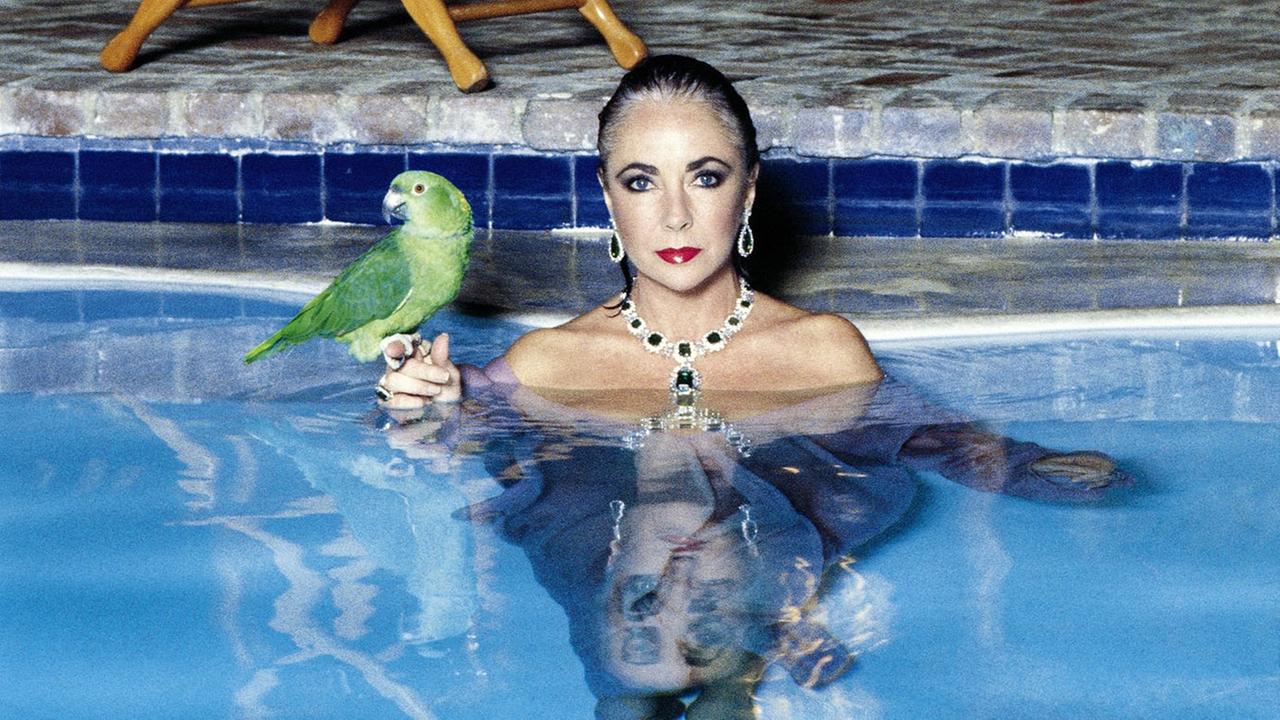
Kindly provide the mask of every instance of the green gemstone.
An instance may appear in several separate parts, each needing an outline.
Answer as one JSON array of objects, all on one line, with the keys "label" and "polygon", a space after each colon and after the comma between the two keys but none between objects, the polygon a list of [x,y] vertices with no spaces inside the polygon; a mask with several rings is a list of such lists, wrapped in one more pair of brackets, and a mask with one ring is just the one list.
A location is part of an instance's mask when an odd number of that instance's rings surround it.
[{"label": "green gemstone", "polygon": [[658,333],[651,333],[646,339],[647,343],[651,346],[658,347],[662,344],[663,340],[663,336]]},{"label": "green gemstone", "polygon": [[677,387],[693,388],[695,385],[695,377],[693,371],[690,369],[681,369],[676,372],[675,383]]},{"label": "green gemstone", "polygon": [[722,338],[719,332],[714,331],[707,334],[705,338],[706,342],[710,344],[714,345],[718,344],[722,342]]},{"label": "green gemstone", "polygon": [[750,307],[752,303],[752,301],[744,299],[739,301],[740,306],[744,308]]},{"label": "green gemstone", "polygon": [[631,321],[630,324],[631,328],[639,329],[643,324],[641,320],[637,318]]},{"label": "green gemstone", "polygon": [[740,319],[736,317],[731,317],[727,319],[727,324],[731,326],[736,326],[740,324]]},{"label": "green gemstone", "polygon": [[677,346],[677,354],[682,357],[690,357],[692,354],[692,347],[690,343],[686,342],[680,342]]},{"label": "green gemstone", "polygon": [[625,300],[621,303],[620,308],[623,310],[630,310],[632,306],[630,302]]}]

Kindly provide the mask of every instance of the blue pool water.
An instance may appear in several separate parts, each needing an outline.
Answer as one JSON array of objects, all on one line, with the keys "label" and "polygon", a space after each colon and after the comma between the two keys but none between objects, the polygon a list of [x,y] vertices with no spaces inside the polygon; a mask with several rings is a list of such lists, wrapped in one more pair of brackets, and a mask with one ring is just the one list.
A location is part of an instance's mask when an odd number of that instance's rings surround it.
[{"label": "blue pool water", "polygon": [[[692,569],[690,588],[745,584],[684,637],[735,636],[742,646],[699,671],[712,677],[719,661],[740,650],[768,657],[753,700],[764,718],[1273,718],[1280,703],[1280,349],[1276,330],[1207,336],[1079,337],[874,347],[890,373],[940,407],[978,419],[1002,435],[1062,450],[1096,450],[1114,457],[1135,482],[1092,504],[1040,502],[975,490],[926,470],[902,471],[845,457],[830,463],[795,436],[814,418],[736,423],[757,445],[745,458],[714,437],[655,436],[634,452],[622,444],[628,423],[551,409],[532,399],[468,403],[463,412],[400,427],[373,411],[369,390],[380,368],[355,365],[336,344],[313,344],[245,369],[238,357],[297,309],[292,303],[204,293],[100,290],[0,294],[0,717],[587,718],[623,675],[666,667],[638,659],[622,665],[591,637],[613,617],[594,604],[600,580],[586,557],[608,558],[603,580],[645,564],[646,507],[679,508],[689,497],[732,496],[701,556],[723,559],[718,573]],[[825,687],[803,688],[791,675],[806,668],[760,628],[802,605],[805,623],[857,656]],[[514,324],[453,314],[432,319],[429,332],[451,331],[460,361],[485,361],[522,331]],[[646,505],[619,467],[659,481],[669,505]],[[824,552],[819,539],[847,544],[811,599]],[[778,493],[791,483],[829,491],[805,508]],[[815,534],[835,505],[849,511],[850,528]],[[629,499],[615,534],[610,500]],[[532,494],[511,477],[541,477]],[[692,703],[697,691],[666,692]],[[752,509],[750,532],[739,501]],[[884,411],[871,400],[865,418]]]}]

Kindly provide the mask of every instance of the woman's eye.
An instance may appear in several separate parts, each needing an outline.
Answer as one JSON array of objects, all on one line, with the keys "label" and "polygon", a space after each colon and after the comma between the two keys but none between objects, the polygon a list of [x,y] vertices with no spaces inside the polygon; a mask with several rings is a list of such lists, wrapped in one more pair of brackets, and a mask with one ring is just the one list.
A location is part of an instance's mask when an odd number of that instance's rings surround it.
[{"label": "woman's eye", "polygon": [[718,186],[722,182],[722,178],[718,173],[707,172],[696,175],[694,182],[697,186],[709,188]]},{"label": "woman's eye", "polygon": [[652,186],[650,179],[644,176],[636,176],[625,181],[624,186],[633,191],[644,191],[650,189]]}]

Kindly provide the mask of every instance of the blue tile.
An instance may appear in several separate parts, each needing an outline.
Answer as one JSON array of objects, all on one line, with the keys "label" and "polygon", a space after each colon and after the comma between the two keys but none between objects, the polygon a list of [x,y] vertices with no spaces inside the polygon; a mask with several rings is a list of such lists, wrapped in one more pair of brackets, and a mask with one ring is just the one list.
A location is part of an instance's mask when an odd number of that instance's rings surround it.
[{"label": "blue tile", "polygon": [[918,162],[904,160],[833,160],[833,182],[836,201],[866,200],[881,201],[914,201],[917,193],[918,177]]},{"label": "blue tile", "polygon": [[1136,166],[1126,161],[1100,162],[1095,169],[1097,202],[1099,208],[1119,210],[1124,209],[1135,210],[1141,208],[1173,210],[1179,207],[1182,191],[1182,165],[1173,163],[1157,163]]},{"label": "blue tile", "polygon": [[992,237],[1001,235],[1005,231],[1003,206],[989,204],[983,205],[963,203],[953,204],[929,204],[922,211],[920,234],[926,237]]},{"label": "blue tile", "polygon": [[1010,187],[1012,199],[1019,202],[1054,203],[1087,206],[1091,198],[1091,185],[1088,167],[1076,164],[1058,163],[1047,165],[1035,165],[1023,163],[1013,163],[1010,167]]},{"label": "blue tile", "polygon": [[1270,237],[1273,233],[1271,218],[1270,214],[1261,212],[1241,213],[1202,211],[1191,211],[1188,216],[1185,237],[1200,239],[1229,238],[1245,238],[1260,239]]},{"label": "blue tile", "polygon": [[464,194],[472,208],[475,227],[489,227],[490,203],[489,156],[483,153],[435,152],[420,152],[408,154],[407,165],[409,170],[424,170],[436,173],[448,179]]},{"label": "blue tile", "polygon": [[88,150],[80,152],[79,173],[81,192],[79,216],[84,219],[123,221],[152,221],[156,219],[156,154],[151,152],[107,151]]},{"label": "blue tile", "polygon": [[1139,211],[1127,210],[1100,210],[1098,217],[1098,236],[1102,239],[1177,239],[1181,237],[1180,216],[1179,211],[1149,209]]},{"label": "blue tile", "polygon": [[500,197],[495,199],[492,216],[492,225],[495,229],[538,230],[570,226],[572,219],[572,204],[570,198]]},{"label": "blue tile", "polygon": [[321,195],[321,157],[317,154],[285,155],[266,153],[253,153],[244,155],[241,161],[241,174],[243,190],[242,218],[243,222],[284,223],[318,222],[323,218]]},{"label": "blue tile", "polygon": [[837,203],[834,221],[834,233],[838,236],[865,237],[917,237],[919,232],[915,203]]},{"label": "blue tile", "polygon": [[1188,209],[1193,213],[1200,208],[1215,209],[1256,210],[1270,212],[1273,193],[1272,178],[1263,165],[1248,163],[1198,163],[1193,165],[1187,180]]},{"label": "blue tile", "polygon": [[570,172],[570,158],[562,156],[510,155],[494,155],[493,184],[495,196],[520,197],[568,197],[572,192]]},{"label": "blue tile", "polygon": [[219,222],[237,222],[239,218],[239,205],[237,195],[238,169],[235,157],[223,154],[182,154],[166,153],[159,156],[159,218],[164,221]]},{"label": "blue tile", "polygon": [[598,157],[594,155],[580,155],[573,158],[574,168],[575,198],[577,207],[575,221],[576,227],[595,227],[604,228],[609,227],[610,219],[597,176]]},{"label": "blue tile", "polygon": [[111,291],[107,290],[86,294],[83,304],[83,317],[86,322],[127,318],[152,318],[161,316],[162,294],[158,292],[120,291]]},{"label": "blue tile", "polygon": [[984,204],[1004,202],[1004,164],[993,164],[944,160],[924,163],[922,187],[926,208],[935,201],[949,201]]},{"label": "blue tile", "polygon": [[76,215],[75,180],[76,155],[69,152],[52,152],[0,151],[0,219],[74,219]]},{"label": "blue tile", "polygon": [[829,166],[826,160],[769,159],[762,161],[759,182],[760,187],[802,203],[807,204],[826,201],[830,189]]},{"label": "blue tile", "polygon": [[246,298],[241,301],[241,313],[246,317],[258,317],[290,319],[298,312],[300,306],[296,304]]},{"label": "blue tile", "polygon": [[[785,231],[800,235],[828,235],[833,231],[827,204],[823,203],[796,203],[787,207],[788,212],[785,217]],[[759,221],[753,220],[753,224]]]},{"label": "blue tile", "polygon": [[593,195],[589,193],[577,196],[577,204],[575,224],[577,227],[592,228],[606,228],[610,226],[610,217],[602,195],[598,192]]},{"label": "blue tile", "polygon": [[405,169],[406,159],[403,153],[327,153],[324,157],[325,215],[329,220],[369,224],[385,224],[381,210],[382,201],[392,180]]},{"label": "blue tile", "polygon": [[1093,236],[1092,220],[1087,208],[1042,204],[1019,204],[1014,207],[1010,230],[1041,233],[1069,238],[1089,239]]},{"label": "blue tile", "polygon": [[207,294],[171,293],[162,296],[162,314],[167,317],[174,318],[205,319],[224,319],[240,316],[243,302],[238,297]]},{"label": "blue tile", "polygon": [[489,171],[489,155],[481,153],[434,152],[416,152],[408,154],[407,167],[411,170],[424,170],[436,173],[445,177],[468,196],[477,191],[487,192],[490,184]]},{"label": "blue tile", "polygon": [[32,318],[43,321],[64,323],[81,322],[81,307],[85,293],[78,291],[41,292],[39,304],[31,302],[31,293],[17,292],[0,292],[0,318]]}]

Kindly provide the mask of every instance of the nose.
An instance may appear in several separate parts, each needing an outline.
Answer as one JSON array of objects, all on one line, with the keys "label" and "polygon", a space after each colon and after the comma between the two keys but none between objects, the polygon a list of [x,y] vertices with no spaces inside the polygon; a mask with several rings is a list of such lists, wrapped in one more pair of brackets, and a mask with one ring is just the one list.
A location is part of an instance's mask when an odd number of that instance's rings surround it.
[{"label": "nose", "polygon": [[682,186],[678,185],[666,194],[666,206],[664,210],[664,227],[672,231],[679,231],[688,228],[692,222],[692,217],[686,192]]}]

